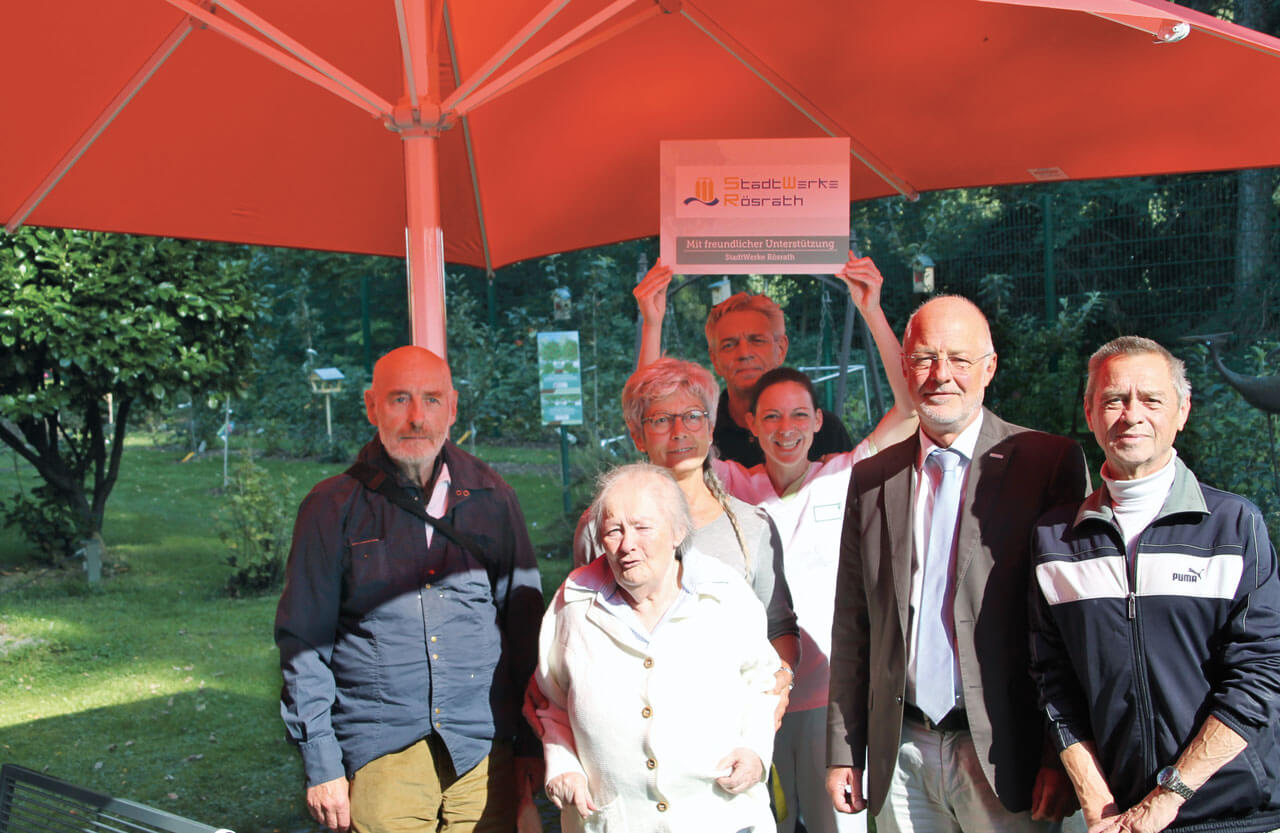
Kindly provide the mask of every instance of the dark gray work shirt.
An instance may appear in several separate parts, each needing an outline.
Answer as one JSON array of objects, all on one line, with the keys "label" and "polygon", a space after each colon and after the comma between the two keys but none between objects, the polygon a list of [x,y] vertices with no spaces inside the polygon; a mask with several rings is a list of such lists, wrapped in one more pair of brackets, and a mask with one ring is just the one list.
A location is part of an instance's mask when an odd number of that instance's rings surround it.
[{"label": "dark gray work shirt", "polygon": [[[517,754],[541,756],[540,746],[518,713],[523,691],[536,665],[538,632],[543,606],[537,567],[517,499],[510,487],[489,467],[449,442],[441,452],[450,479],[446,518],[506,567],[493,589],[485,565],[437,531],[427,546],[427,525],[345,473],[322,481],[307,495],[299,511],[275,625],[283,678],[281,711],[290,741],[299,746],[309,786],[352,774],[364,764],[437,732],[447,748],[457,773],[467,772],[487,755],[495,738],[515,741]],[[376,436],[360,453],[360,459],[382,468],[404,488],[417,490],[396,471]]]}]

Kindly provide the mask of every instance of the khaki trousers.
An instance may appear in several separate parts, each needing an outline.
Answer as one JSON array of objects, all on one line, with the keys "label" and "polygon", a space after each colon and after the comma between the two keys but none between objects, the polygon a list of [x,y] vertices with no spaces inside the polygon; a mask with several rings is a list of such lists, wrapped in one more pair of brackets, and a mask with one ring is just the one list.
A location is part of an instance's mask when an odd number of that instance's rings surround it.
[{"label": "khaki trousers", "polygon": [[896,765],[886,802],[875,819],[878,833],[1059,833],[1062,825],[1032,820],[1030,812],[1012,813],[1003,807],[986,780],[968,731],[940,732],[931,730],[911,720],[904,720]]},{"label": "khaki trousers", "polygon": [[512,749],[508,743],[495,742],[490,754],[472,769],[460,775],[455,772],[445,745],[436,735],[432,735],[403,750],[377,758],[358,770],[351,781],[350,792],[352,829],[357,833],[508,833],[515,828],[516,794]]}]

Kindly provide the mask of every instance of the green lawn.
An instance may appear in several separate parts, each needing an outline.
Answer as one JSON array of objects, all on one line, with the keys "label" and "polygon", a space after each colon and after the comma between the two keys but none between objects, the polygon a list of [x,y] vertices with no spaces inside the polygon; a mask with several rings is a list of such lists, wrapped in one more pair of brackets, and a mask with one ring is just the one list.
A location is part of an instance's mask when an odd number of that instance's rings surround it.
[{"label": "green lawn", "polygon": [[[302,801],[302,775],[295,751],[285,743],[278,713],[279,674],[271,630],[275,598],[231,599],[223,591],[228,571],[217,529],[223,466],[219,455],[181,464],[182,455],[133,440],[125,452],[121,478],[111,498],[103,534],[108,548],[107,575],[100,588],[89,589],[79,571],[46,571],[30,563],[31,549],[11,530],[0,530],[0,761],[18,763],[76,783],[244,833],[311,830]],[[571,524],[562,516],[558,448],[482,447],[477,451],[484,460],[498,464],[522,500],[548,597],[567,572]],[[289,474],[298,485],[291,499],[295,505],[315,481],[345,468],[340,464],[261,460],[271,471]],[[30,471],[7,452],[0,459],[0,496],[35,482]]]}]

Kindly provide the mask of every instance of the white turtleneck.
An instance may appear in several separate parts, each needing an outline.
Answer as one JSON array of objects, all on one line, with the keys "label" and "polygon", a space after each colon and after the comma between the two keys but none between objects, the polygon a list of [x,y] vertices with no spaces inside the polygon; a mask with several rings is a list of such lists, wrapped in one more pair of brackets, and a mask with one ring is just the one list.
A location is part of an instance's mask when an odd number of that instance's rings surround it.
[{"label": "white turtleneck", "polygon": [[1140,534],[1155,518],[1171,491],[1175,476],[1176,450],[1171,449],[1169,462],[1155,473],[1142,478],[1127,480],[1115,480],[1108,476],[1108,467],[1104,464],[1101,474],[1106,485],[1111,507],[1126,543],[1126,551],[1130,558],[1134,557],[1136,540]]}]

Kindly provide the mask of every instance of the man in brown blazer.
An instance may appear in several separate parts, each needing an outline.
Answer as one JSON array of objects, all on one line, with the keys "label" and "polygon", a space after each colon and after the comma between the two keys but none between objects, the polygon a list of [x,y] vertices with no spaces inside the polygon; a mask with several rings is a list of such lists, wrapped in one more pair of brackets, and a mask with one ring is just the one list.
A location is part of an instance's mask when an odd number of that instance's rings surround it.
[{"label": "man in brown blazer", "polygon": [[[945,295],[925,303],[913,315],[904,334],[903,368],[920,423],[919,434],[857,465],[852,472],[842,540],[833,631],[828,749],[828,790],[838,811],[857,812],[869,804],[880,833],[950,831],[1049,830],[1071,807],[1072,791],[1047,740],[1028,669],[1027,630],[1030,531],[1036,519],[1053,505],[1082,499],[1089,489],[1082,449],[1069,439],[1009,425],[981,406],[997,362],[985,316],[967,299]],[[867,797],[862,796],[862,770],[867,770]]]}]

